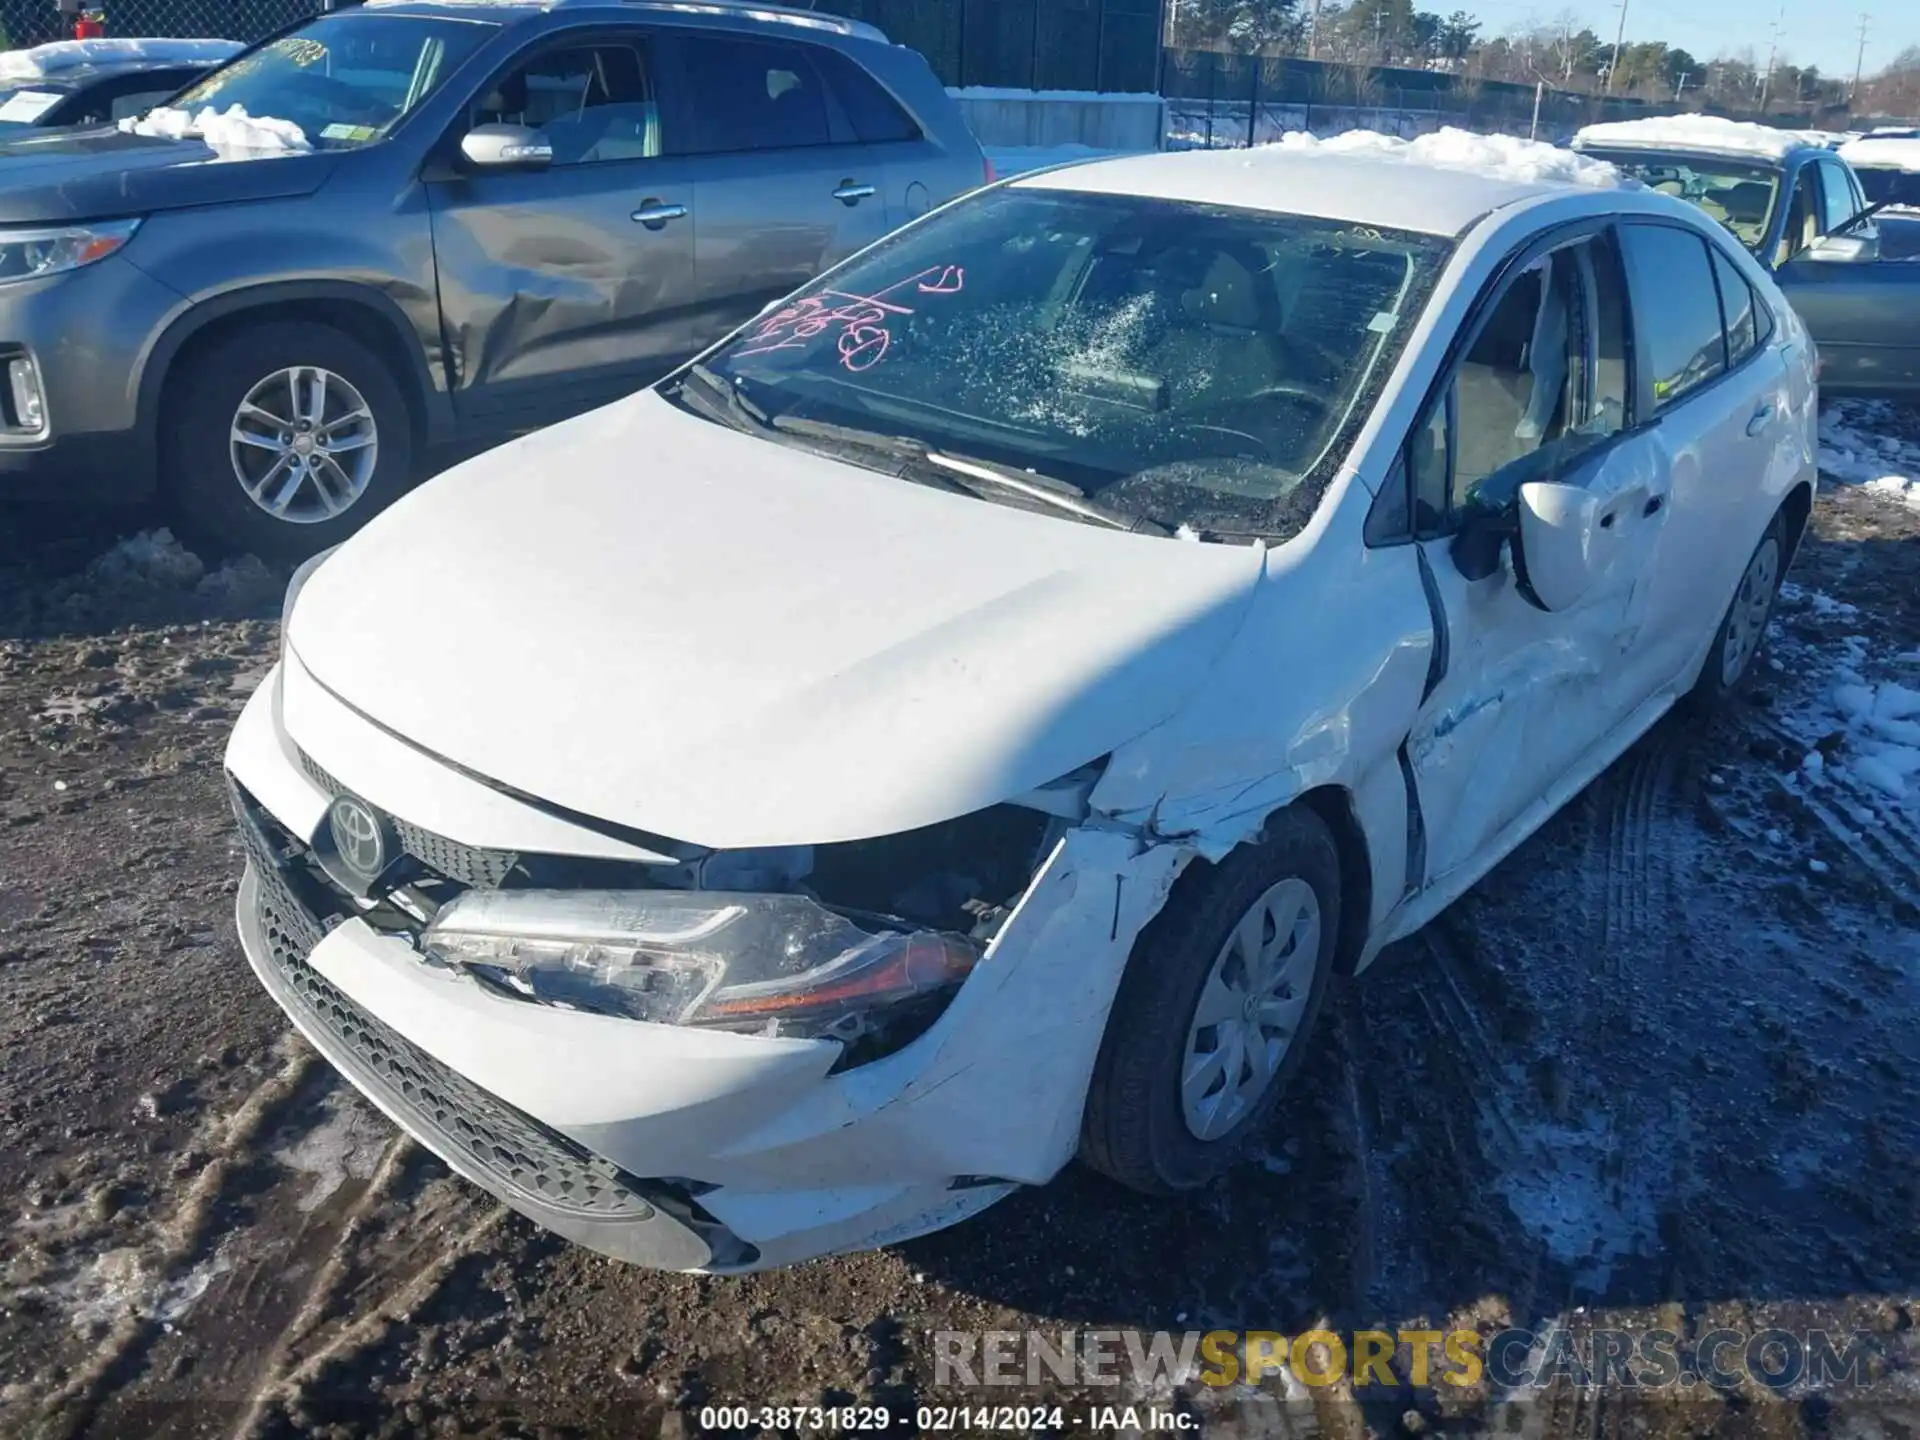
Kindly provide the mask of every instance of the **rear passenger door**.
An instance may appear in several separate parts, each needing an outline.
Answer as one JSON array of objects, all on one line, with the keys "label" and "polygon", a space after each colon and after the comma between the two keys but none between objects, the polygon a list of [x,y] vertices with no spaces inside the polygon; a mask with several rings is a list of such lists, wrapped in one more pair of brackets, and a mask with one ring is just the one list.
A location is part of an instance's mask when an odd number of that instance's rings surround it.
[{"label": "rear passenger door", "polygon": [[[1622,266],[1612,229],[1604,224],[1556,236],[1520,252],[1479,301],[1404,456],[1423,574],[1445,627],[1442,660],[1406,745],[1428,833],[1428,881],[1478,865],[1520,815],[1541,804],[1645,701],[1653,686],[1642,649],[1646,582],[1663,538],[1667,480],[1663,455],[1643,424],[1633,381],[1634,344]],[[1550,612],[1532,598],[1511,554],[1520,486],[1546,480],[1587,488],[1604,498],[1598,536],[1611,556],[1588,593],[1569,608]]]},{"label": "rear passenger door", "polygon": [[1776,321],[1728,250],[1690,227],[1635,219],[1620,226],[1638,337],[1640,403],[1655,423],[1649,433],[1662,452],[1671,492],[1666,555],[1650,575],[1646,640],[1649,664],[1663,684],[1683,681],[1692,658],[1719,623],[1756,540],[1755,497],[1768,466],[1793,427],[1786,369],[1777,353],[1767,348]]},{"label": "rear passenger door", "polygon": [[705,345],[890,229],[883,148],[861,145],[816,56],[822,47],[796,41],[689,28],[667,32],[675,111],[694,162],[695,339]]}]

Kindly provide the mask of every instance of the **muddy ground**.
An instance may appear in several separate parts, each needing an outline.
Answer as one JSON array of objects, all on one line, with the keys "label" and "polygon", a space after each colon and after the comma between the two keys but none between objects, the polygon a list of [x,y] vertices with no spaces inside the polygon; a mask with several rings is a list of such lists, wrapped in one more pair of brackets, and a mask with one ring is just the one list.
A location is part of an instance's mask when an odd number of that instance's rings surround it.
[{"label": "muddy ground", "polygon": [[[306,1050],[251,978],[231,933],[237,858],[218,762],[229,723],[275,653],[278,579],[250,561],[207,570],[161,536],[51,538],[6,518],[0,557],[0,1435],[691,1434],[710,1404],[885,1404],[904,1430],[919,1403],[1048,1399],[1085,1433],[1087,1404],[1145,1400],[1221,1434],[1920,1435],[1919,1312],[1920,809],[1852,776],[1838,683],[1920,682],[1920,512],[1863,489],[1829,489],[1783,601],[1764,684],[1740,713],[1713,725],[1664,724],[1446,916],[1337,997],[1268,1152],[1216,1188],[1180,1203],[1148,1202],[1075,1169],[948,1232],[883,1251],[740,1280],[650,1275],[551,1241],[410,1145]],[[1681,1335],[1819,1326],[1870,1331],[1874,1376],[1866,1385],[1595,1390],[1311,1390],[1274,1376],[1256,1386],[968,1392],[934,1386],[932,1332],[1119,1327],[1178,1331],[1554,1323],[1663,1325]],[[1881,411],[1863,422],[1920,441],[1920,417]]]}]

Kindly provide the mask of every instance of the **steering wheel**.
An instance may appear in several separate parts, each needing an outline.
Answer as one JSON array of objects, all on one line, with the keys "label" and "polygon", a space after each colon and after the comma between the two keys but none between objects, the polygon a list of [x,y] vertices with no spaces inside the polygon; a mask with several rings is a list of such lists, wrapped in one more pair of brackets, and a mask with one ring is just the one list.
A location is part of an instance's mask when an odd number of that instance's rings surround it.
[{"label": "steering wheel", "polygon": [[301,74],[297,83],[290,87],[311,95],[336,114],[333,118],[383,124],[392,119],[395,112],[393,107],[334,77],[307,72]]}]

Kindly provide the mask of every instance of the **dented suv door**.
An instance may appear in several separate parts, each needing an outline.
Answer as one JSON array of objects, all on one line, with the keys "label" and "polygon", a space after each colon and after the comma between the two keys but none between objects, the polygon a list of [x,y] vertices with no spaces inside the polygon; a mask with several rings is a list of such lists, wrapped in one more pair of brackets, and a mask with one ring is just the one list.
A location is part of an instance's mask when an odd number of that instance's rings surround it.
[{"label": "dented suv door", "polygon": [[674,155],[655,95],[649,33],[640,26],[564,33],[524,54],[480,90],[467,122],[530,124],[554,146],[553,162],[543,169],[481,173],[455,164],[427,181],[453,402],[462,420],[496,430],[533,425],[618,397],[662,375],[695,349],[689,307],[694,285],[692,160]]}]

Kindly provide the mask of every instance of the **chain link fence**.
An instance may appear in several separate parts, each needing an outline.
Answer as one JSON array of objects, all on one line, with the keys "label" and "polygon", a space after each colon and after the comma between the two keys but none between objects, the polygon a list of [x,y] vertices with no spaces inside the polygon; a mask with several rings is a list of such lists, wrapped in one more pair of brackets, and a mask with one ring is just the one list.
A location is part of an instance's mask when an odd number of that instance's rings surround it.
[{"label": "chain link fence", "polygon": [[921,50],[943,82],[951,86],[988,86],[1028,89],[1147,93],[1157,89],[1162,0],[818,0],[813,8],[871,22],[895,41]]},{"label": "chain link fence", "polygon": [[[894,41],[921,50],[946,85],[1151,93],[1157,86],[1162,0],[819,0],[810,7],[874,23]],[[319,0],[83,0],[89,7],[104,6],[107,35],[127,37],[218,37],[250,42],[323,8]],[[56,0],[0,0],[0,22],[5,28],[3,49],[73,37],[74,15],[57,8]],[[811,0],[786,0],[806,7]]]},{"label": "chain link fence", "polygon": [[[84,0],[86,8],[104,10],[107,36],[221,38],[251,42],[324,8],[318,0]],[[55,0],[0,0],[0,48],[24,47],[74,37],[75,14],[58,9]]]},{"label": "chain link fence", "polygon": [[1331,64],[1294,57],[1265,57],[1168,48],[1163,61],[1162,86],[1168,102],[1168,148],[1238,147],[1272,142],[1291,130],[1329,135],[1358,127],[1409,137],[1448,126],[1561,141],[1586,124],[1647,114],[1645,102],[1489,81],[1476,81],[1444,72]]}]

